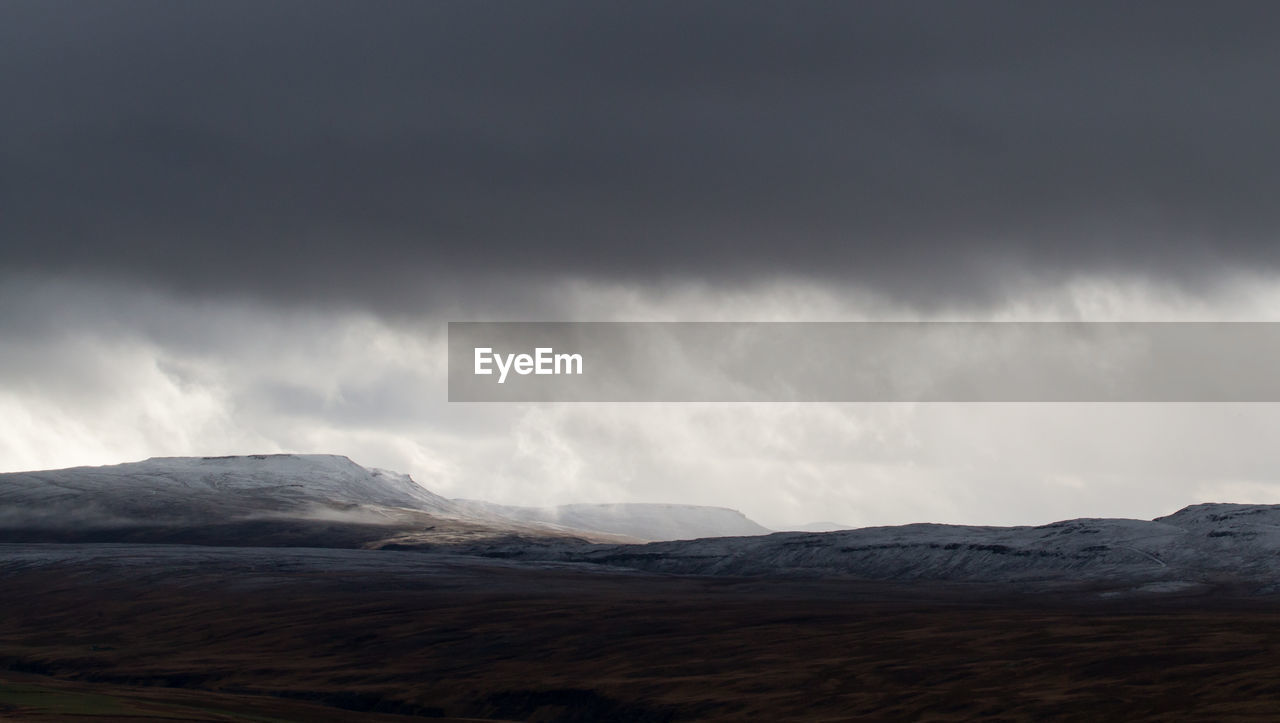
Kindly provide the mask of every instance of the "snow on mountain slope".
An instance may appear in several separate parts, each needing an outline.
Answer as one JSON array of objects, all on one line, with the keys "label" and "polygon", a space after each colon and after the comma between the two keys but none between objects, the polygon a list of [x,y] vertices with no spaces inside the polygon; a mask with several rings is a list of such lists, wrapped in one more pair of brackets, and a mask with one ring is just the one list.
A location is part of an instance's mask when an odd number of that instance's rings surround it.
[{"label": "snow on mountain slope", "polygon": [[[322,547],[380,547],[484,555],[528,561],[593,563],[659,572],[710,575],[790,575],[895,580],[931,580],[1042,585],[1097,584],[1109,589],[1161,591],[1239,583],[1255,591],[1280,592],[1280,505],[1200,504],[1154,520],[1076,519],[1038,526],[996,527],[919,524],[817,533],[768,531],[735,511],[722,508],[651,504],[567,505],[556,508],[508,507],[464,500],[450,501],[428,491],[407,476],[360,466],[345,457],[322,455],[271,455],[215,458],[158,458],[122,465],[0,474],[0,541],[124,542]],[[639,538],[665,541],[626,545]]]},{"label": "snow on mountain slope", "polygon": [[1280,529],[1280,505],[1233,504],[1229,503],[1210,503],[1188,506],[1171,515],[1156,518],[1155,522],[1161,522],[1187,529],[1224,530],[1273,529]]},{"label": "snow on mountain slope", "polygon": [[[1123,519],[1075,519],[1040,526],[996,527],[920,524],[820,533],[786,532],[754,537],[732,537],[565,550],[556,559],[604,564],[667,573],[711,575],[759,575],[838,576],[880,580],[937,580],[994,583],[1100,583],[1116,589],[1173,590],[1226,583],[1244,583],[1259,591],[1280,591],[1280,506],[1211,504],[1191,506],[1173,515],[1150,521]],[[496,552],[503,557],[516,556],[510,549]]]},{"label": "snow on mountain slope", "polygon": [[1156,553],[1172,549],[1187,532],[1161,523],[1132,520],[1075,520],[1041,527],[990,527],[920,524],[820,533],[782,533],[756,538],[728,538],[677,543],[656,543],[637,548],[593,551],[598,560],[631,560],[648,569],[705,574],[769,574],[789,572],[824,575],[842,574],[879,579],[939,579],[995,581],[1070,575],[1085,569],[1104,576],[1110,569],[1127,574],[1138,568],[1158,569],[1164,566]]},{"label": "snow on mountain slope", "polygon": [[572,504],[553,507],[529,507],[507,506],[473,500],[458,499],[453,501],[473,513],[494,515],[521,522],[555,525],[562,528],[624,535],[644,541],[687,540],[703,538],[770,534],[770,530],[754,522],[738,511],[727,508],[687,505],[632,503],[606,504]]},{"label": "snow on mountain slope", "polygon": [[263,513],[296,512],[313,508],[355,505],[402,508],[448,516],[463,516],[457,506],[421,487],[408,476],[363,467],[340,455],[256,455],[243,457],[153,458],[139,462],[108,466],[0,474],[0,524],[36,526],[52,524],[127,524],[133,522],[205,522]]}]

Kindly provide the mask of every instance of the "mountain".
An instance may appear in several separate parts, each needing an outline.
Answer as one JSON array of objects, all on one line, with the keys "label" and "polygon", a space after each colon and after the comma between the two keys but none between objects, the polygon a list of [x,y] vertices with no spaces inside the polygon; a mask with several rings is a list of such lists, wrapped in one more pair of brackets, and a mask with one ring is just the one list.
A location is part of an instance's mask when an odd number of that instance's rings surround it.
[{"label": "mountain", "polygon": [[[939,581],[1052,585],[1097,584],[1110,588],[1157,592],[1240,584],[1255,592],[1280,592],[1280,505],[1200,504],[1154,520],[1108,519],[1075,519],[1038,526],[1000,527],[917,524],[822,533],[784,532],[765,536],[706,539],[631,545],[604,545],[562,551],[557,560],[600,564],[667,573],[704,575],[841,577],[888,581]],[[503,549],[497,553],[504,557],[518,556],[515,550]]]},{"label": "mountain", "polygon": [[126,524],[131,522],[163,520],[199,522],[239,515],[294,511],[314,506],[371,505],[457,515],[457,507],[444,498],[430,492],[405,475],[363,467],[342,456],[285,454],[235,457],[153,458],[140,462],[98,467],[81,467],[58,470],[0,474],[0,507],[21,514],[26,521],[59,524],[71,519],[87,524]]},{"label": "mountain", "polygon": [[452,502],[425,489],[406,475],[361,466],[343,456],[282,454],[229,457],[161,458],[109,466],[0,474],[0,541],[135,542],[223,545],[279,545],[329,547],[400,546],[423,547],[498,537],[529,540],[568,538],[620,542],[626,538],[603,535],[570,535],[558,530],[494,518],[479,519]]},{"label": "mountain", "polygon": [[616,504],[571,504],[552,507],[524,507],[499,505],[476,500],[456,499],[454,503],[475,514],[492,515],[519,522],[552,525],[562,529],[626,535],[639,541],[658,541],[770,534],[770,530],[754,522],[737,510],[718,507],[668,504],[624,503]]},{"label": "mountain", "polygon": [[1106,590],[1158,592],[1238,586],[1251,592],[1280,592],[1280,505],[1199,504],[1153,520],[1084,518],[1037,526],[996,527],[920,524],[835,531],[772,533],[732,509],[656,504],[568,505],[553,508],[511,507],[469,500],[450,500],[432,493],[407,476],[361,466],[344,457],[325,455],[259,455],[246,457],[160,458],[112,466],[0,474],[0,542],[169,543],[226,546],[373,548],[486,556],[527,563],[565,563],[677,574],[848,578],[884,581],[940,581],[1031,586],[1093,585]]}]

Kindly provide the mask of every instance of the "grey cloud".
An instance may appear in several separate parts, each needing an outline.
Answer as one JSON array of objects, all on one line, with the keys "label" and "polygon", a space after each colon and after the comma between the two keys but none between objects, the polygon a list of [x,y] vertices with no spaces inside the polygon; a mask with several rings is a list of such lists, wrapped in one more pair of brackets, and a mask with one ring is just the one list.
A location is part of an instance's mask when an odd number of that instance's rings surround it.
[{"label": "grey cloud", "polygon": [[0,152],[4,268],[121,277],[183,291],[363,305],[411,313],[485,277],[582,278],[642,283],[681,277],[729,283],[786,274],[864,285],[915,302],[991,296],[1016,275],[1055,279],[1094,272],[1144,274],[1187,284],[1210,283],[1225,271],[1276,268],[1280,150],[1272,137],[1280,116],[1274,73],[1280,58],[1274,35],[1280,13],[1271,3],[795,3],[387,2],[76,3],[39,1],[0,6],[0,89],[6,104]]},{"label": "grey cloud", "polygon": [[[111,463],[160,455],[252,454],[277,451],[343,453],[365,464],[408,472],[436,492],[513,504],[635,501],[727,505],[769,525],[828,518],[859,525],[936,521],[1022,525],[1091,514],[1149,518],[1197,501],[1280,501],[1273,441],[1280,405],[906,404],[623,404],[445,405],[443,317],[403,325],[360,311],[320,312],[196,300],[115,286],[95,287],[69,280],[0,288],[0,471]],[[791,284],[780,301],[761,289],[727,302],[722,289],[625,294],[609,288],[581,292],[577,306],[610,317],[709,316],[731,305],[743,318],[811,316],[817,310],[839,319],[862,314],[857,297],[829,299]],[[1109,289],[1110,300],[1088,302],[1119,315],[1254,317],[1277,314],[1275,285],[1267,293],[1245,299],[1181,300],[1138,289]],[[1009,311],[1050,316],[1079,302],[1044,299],[1040,308]]]}]

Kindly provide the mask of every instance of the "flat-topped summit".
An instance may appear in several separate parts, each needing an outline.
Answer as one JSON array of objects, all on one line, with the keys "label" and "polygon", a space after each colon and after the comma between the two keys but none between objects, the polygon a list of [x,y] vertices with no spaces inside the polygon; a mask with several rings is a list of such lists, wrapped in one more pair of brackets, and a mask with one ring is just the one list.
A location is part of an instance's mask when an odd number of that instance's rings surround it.
[{"label": "flat-topped summit", "polygon": [[[360,465],[345,456],[326,454],[262,454],[237,456],[159,457],[122,464],[0,474],[0,541],[115,542],[175,542],[211,545],[272,545],[338,547],[365,546],[429,549],[480,540],[559,541],[636,542],[638,537],[618,530],[642,524],[647,530],[662,529],[665,539],[719,534],[730,523],[734,533],[767,532],[733,510],[656,505],[639,507],[599,505],[574,506],[567,524],[528,515],[499,515],[481,503],[464,505],[436,495],[405,474]],[[600,524],[578,524],[587,517]]]},{"label": "flat-topped summit", "polygon": [[0,502],[12,510],[24,509],[28,516],[49,523],[68,516],[87,524],[95,519],[113,525],[136,519],[147,522],[220,519],[262,512],[286,512],[321,505],[366,505],[447,514],[457,514],[456,506],[413,481],[409,476],[359,466],[344,455],[281,454],[219,457],[155,457],[143,461],[105,466],[0,474]]}]

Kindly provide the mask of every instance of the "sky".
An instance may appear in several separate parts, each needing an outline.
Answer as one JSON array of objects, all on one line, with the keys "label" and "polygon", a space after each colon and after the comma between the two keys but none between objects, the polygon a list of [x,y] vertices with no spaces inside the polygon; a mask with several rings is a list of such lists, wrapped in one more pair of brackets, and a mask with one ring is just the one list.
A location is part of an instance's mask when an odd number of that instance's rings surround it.
[{"label": "sky", "polygon": [[445,323],[452,320],[1280,320],[1280,142],[1277,29],[1280,11],[1272,2],[827,2],[217,2],[11,0],[0,10],[0,471],[112,463],[164,455],[326,452],[405,472],[438,493],[518,504],[631,501],[726,505],[775,527],[822,520],[858,525],[935,521],[1032,525],[1077,516],[1153,517],[1201,500],[1280,502],[1280,464],[1269,451],[1280,410],[1270,404],[718,404],[465,405],[446,402]]}]

